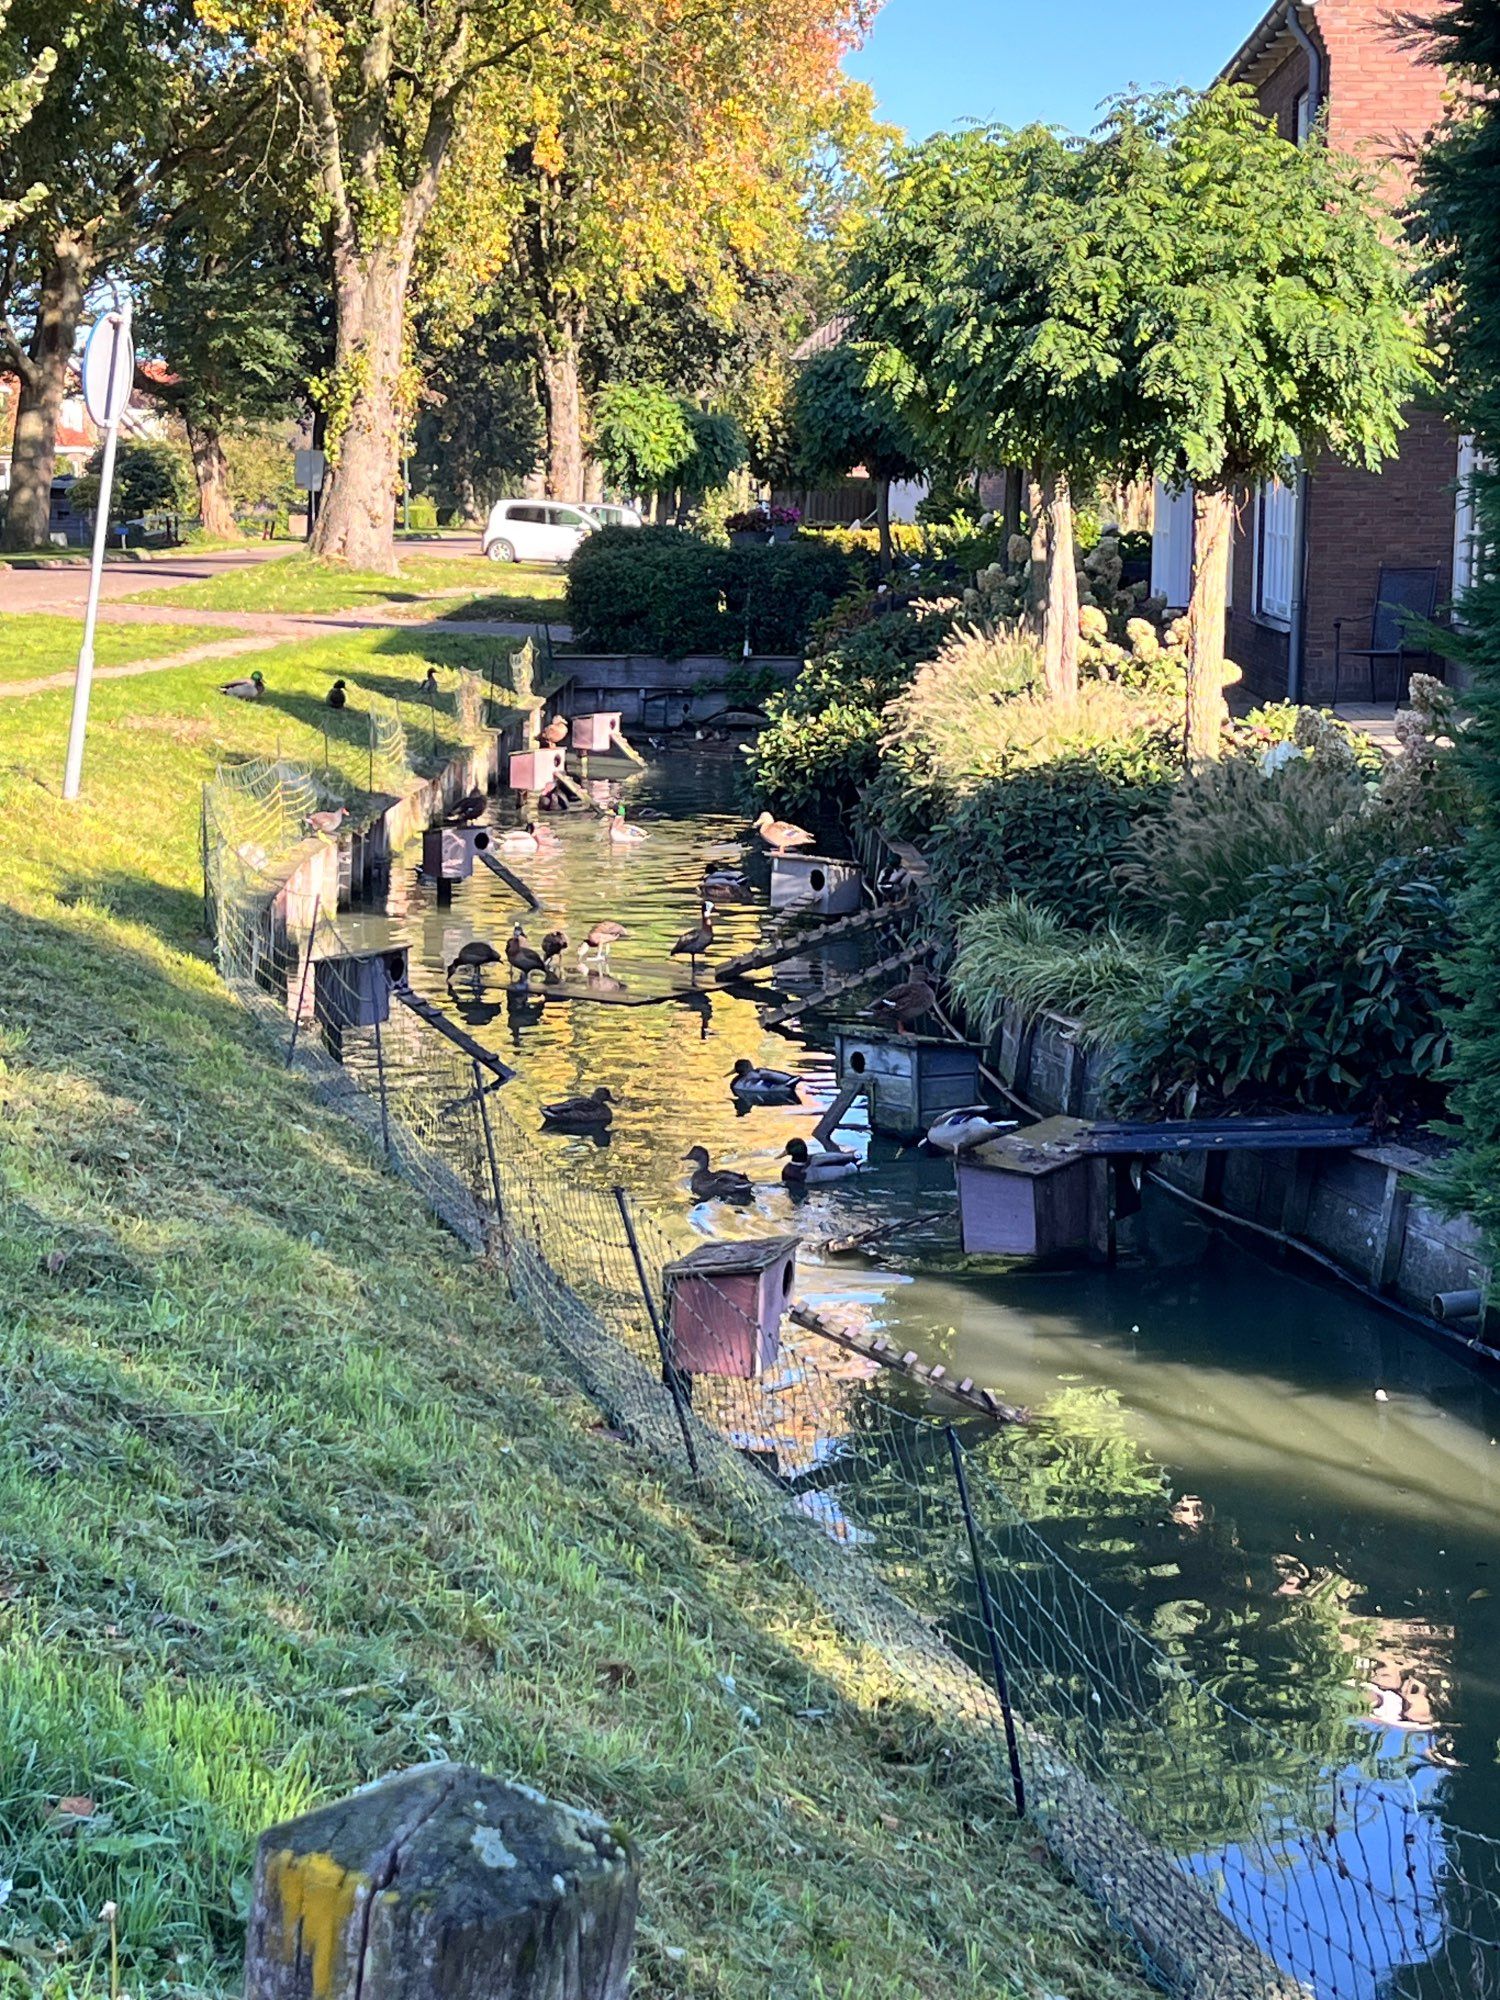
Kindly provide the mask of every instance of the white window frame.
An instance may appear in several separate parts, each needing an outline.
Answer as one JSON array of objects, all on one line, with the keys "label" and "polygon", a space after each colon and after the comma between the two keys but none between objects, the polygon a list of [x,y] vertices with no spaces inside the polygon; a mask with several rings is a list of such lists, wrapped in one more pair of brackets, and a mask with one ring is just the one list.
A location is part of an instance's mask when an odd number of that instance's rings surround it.
[{"label": "white window frame", "polygon": [[1493,572],[1495,553],[1494,548],[1481,542],[1474,490],[1476,473],[1493,470],[1488,454],[1479,451],[1474,436],[1466,434],[1460,437],[1458,451],[1452,589],[1455,620],[1462,623],[1461,601],[1464,595]]},{"label": "white window frame", "polygon": [[1191,485],[1176,494],[1158,479],[1154,493],[1151,589],[1154,596],[1165,596],[1169,609],[1180,610],[1189,604],[1194,566],[1194,533],[1193,490]]},{"label": "white window frame", "polygon": [[1295,143],[1300,147],[1306,144],[1311,132],[1311,93],[1305,89],[1299,93],[1294,101],[1293,114]]},{"label": "white window frame", "polygon": [[1297,488],[1295,479],[1289,485],[1277,479],[1263,483],[1256,491],[1254,509],[1254,560],[1252,600],[1253,614],[1257,621],[1279,630],[1289,630],[1295,585]]}]

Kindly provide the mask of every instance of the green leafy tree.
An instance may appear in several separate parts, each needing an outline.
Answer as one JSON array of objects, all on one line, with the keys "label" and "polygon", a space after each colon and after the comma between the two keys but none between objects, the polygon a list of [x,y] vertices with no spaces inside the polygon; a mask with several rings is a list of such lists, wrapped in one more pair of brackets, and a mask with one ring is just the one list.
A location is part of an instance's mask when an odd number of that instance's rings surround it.
[{"label": "green leafy tree", "polygon": [[431,498],[441,514],[456,512],[472,520],[509,491],[519,489],[538,462],[545,436],[529,351],[511,330],[503,304],[496,304],[463,330],[418,354],[423,380],[411,468],[414,491]]},{"label": "green leafy tree", "polygon": [[696,443],[686,407],[678,397],[656,384],[613,383],[596,397],[593,414],[594,450],[607,482],[636,498],[674,489],[680,473],[693,456]]},{"label": "green leafy tree", "polygon": [[735,419],[724,411],[704,410],[684,401],[683,414],[692,442],[692,451],[677,471],[681,514],[685,515],[693,503],[700,503],[706,494],[724,486],[746,463],[748,448],[743,432]]},{"label": "green leafy tree", "polygon": [[1222,725],[1225,616],[1235,495],[1325,455],[1374,471],[1397,447],[1404,406],[1425,380],[1423,337],[1408,279],[1365,171],[1317,137],[1303,146],[1282,138],[1245,87],[1223,85],[1203,95],[1185,92],[1118,100],[1087,160],[1096,189],[1091,227],[1128,274],[1128,291],[1113,303],[1128,336],[1124,380],[1139,400],[1151,467],[1170,482],[1193,485],[1196,543],[1187,686],[1187,755],[1194,760],[1218,756]]},{"label": "green leafy tree", "polygon": [[[180,514],[190,509],[196,492],[191,465],[184,448],[165,439],[126,442],[118,449],[110,503],[111,521],[130,520],[149,512]],[[76,481],[70,493],[71,505],[84,512],[97,510],[103,453],[100,449],[91,456],[85,474]]]},{"label": "green leafy tree", "polygon": [[890,489],[893,480],[917,478],[924,468],[919,442],[889,383],[879,375],[880,357],[857,343],[843,342],[813,356],[799,368],[792,391],[792,412],[800,471],[811,482],[841,477],[862,465],[877,484],[881,567],[887,572],[891,568]]}]

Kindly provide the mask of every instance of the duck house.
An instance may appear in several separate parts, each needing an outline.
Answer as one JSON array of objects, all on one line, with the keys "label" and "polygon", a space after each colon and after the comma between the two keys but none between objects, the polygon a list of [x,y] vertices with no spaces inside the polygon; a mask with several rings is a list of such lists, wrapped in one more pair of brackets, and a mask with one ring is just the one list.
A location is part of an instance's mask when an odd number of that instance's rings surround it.
[{"label": "duck house", "polygon": [[771,860],[770,905],[773,910],[797,908],[831,918],[854,914],[861,906],[864,879],[860,868],[854,863],[814,855],[777,853]]},{"label": "duck house", "polygon": [[538,746],[527,751],[514,753],[509,758],[507,782],[510,789],[523,792],[541,792],[551,785],[564,766],[564,752],[560,747]]},{"label": "duck house", "polygon": [[793,1235],[709,1244],[663,1267],[669,1347],[673,1364],[681,1373],[754,1378],[774,1365],[779,1352],[781,1322],[791,1300],[799,1239]]},{"label": "duck house", "polygon": [[622,720],[621,712],[600,712],[572,717],[571,726],[572,748],[579,754],[603,754],[617,746]]},{"label": "duck house", "polygon": [[1002,1136],[954,1159],[964,1254],[1027,1257],[1045,1257],[1087,1249],[1091,1239],[1091,1161],[1078,1142],[1084,1128],[1076,1118],[1056,1117]]},{"label": "duck house", "polygon": [[389,1017],[392,988],[405,982],[407,975],[407,953],[403,950],[385,950],[360,955],[328,956],[314,961],[314,1015],[320,1027],[337,1035],[348,1029],[371,1027],[385,1023]]},{"label": "duck house", "polygon": [[472,877],[475,855],[488,851],[493,842],[493,834],[484,827],[442,826],[428,829],[423,833],[421,871],[429,879],[440,882],[464,881]]},{"label": "duck house", "polygon": [[940,1116],[978,1102],[982,1097],[977,1050],[944,1038],[886,1033],[879,1030],[841,1030],[835,1040],[840,1087],[864,1086],[872,1129],[902,1138],[923,1137]]}]

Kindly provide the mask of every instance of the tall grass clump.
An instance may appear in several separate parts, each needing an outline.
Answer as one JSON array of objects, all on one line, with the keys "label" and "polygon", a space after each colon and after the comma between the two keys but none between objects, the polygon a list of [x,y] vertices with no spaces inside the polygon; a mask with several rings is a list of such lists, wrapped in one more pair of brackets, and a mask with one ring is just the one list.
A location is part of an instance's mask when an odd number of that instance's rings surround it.
[{"label": "tall grass clump", "polygon": [[997,1029],[1006,1006],[1015,1006],[1028,1019],[1053,1011],[1077,1021],[1088,1040],[1111,1044],[1128,1038],[1145,1009],[1158,1001],[1174,965],[1163,947],[1109,925],[1082,930],[1015,895],[970,912],[959,924],[957,953],[948,979],[972,1026],[986,1038]]}]

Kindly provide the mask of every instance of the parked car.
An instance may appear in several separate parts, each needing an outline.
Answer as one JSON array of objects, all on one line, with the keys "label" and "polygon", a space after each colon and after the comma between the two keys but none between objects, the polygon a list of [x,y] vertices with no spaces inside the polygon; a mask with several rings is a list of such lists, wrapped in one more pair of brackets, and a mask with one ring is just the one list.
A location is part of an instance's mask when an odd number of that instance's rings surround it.
[{"label": "parked car", "polygon": [[483,537],[483,553],[494,562],[524,561],[566,563],[585,537],[599,525],[583,507],[550,500],[500,500],[491,511]]},{"label": "parked car", "polygon": [[644,525],[643,517],[635,508],[613,503],[598,502],[594,503],[582,503],[582,510],[593,518],[600,527],[640,527]]}]

